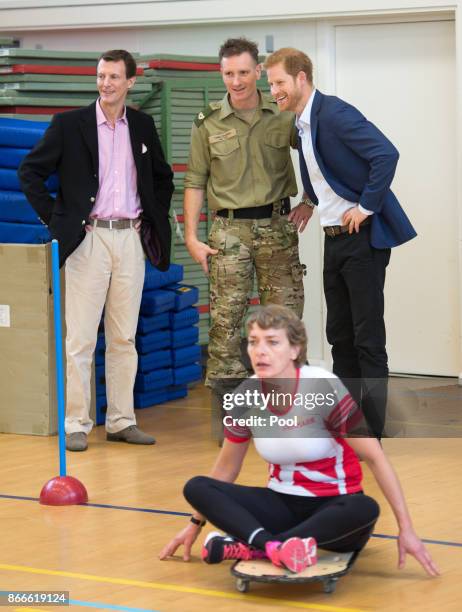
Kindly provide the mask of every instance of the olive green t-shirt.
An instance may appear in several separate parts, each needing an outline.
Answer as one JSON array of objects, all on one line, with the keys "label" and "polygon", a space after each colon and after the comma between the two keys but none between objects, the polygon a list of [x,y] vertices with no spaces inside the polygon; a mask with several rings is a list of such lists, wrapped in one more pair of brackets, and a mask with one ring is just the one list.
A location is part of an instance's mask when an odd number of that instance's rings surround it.
[{"label": "olive green t-shirt", "polygon": [[192,129],[188,168],[184,182],[185,188],[206,189],[209,207],[214,210],[226,208],[232,209],[252,207],[275,202],[287,196],[297,195],[297,187],[290,154],[290,146],[296,147],[296,132],[293,113],[279,111],[275,102],[268,96],[260,92],[260,103],[250,124],[238,116],[230,104],[227,95],[219,102],[211,103],[207,109],[198,115],[193,125]]}]

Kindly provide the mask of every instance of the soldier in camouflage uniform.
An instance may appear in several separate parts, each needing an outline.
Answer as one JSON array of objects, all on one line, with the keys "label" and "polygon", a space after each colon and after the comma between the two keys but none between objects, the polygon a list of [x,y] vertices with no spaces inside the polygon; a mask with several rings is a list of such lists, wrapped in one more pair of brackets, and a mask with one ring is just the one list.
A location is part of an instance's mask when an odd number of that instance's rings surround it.
[{"label": "soldier in camouflage uniform", "polygon": [[[297,227],[304,229],[304,222],[291,222],[289,196],[296,195],[297,189],[289,148],[297,145],[293,113],[279,113],[275,102],[257,89],[256,83],[260,76],[257,45],[245,39],[230,39],[223,44],[219,54],[223,79],[228,93],[221,101],[212,103],[198,115],[193,125],[188,169],[185,179],[185,233],[186,245],[193,259],[202,265],[207,275],[210,257],[210,304],[211,324],[209,336],[209,355],[206,383],[215,390],[222,391],[224,381],[248,376],[241,359],[240,337],[255,270],[261,304],[274,303],[290,306],[301,318],[304,304],[303,281],[303,268],[299,260]],[[206,190],[210,210],[216,212],[206,245],[197,239],[197,228]]]}]

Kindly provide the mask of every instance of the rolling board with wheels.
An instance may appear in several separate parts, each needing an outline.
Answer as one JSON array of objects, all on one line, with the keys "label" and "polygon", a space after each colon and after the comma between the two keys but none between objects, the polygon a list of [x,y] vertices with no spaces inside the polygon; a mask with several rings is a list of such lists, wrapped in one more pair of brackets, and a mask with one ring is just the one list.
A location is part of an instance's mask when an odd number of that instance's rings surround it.
[{"label": "rolling board with wheels", "polygon": [[316,565],[307,568],[302,572],[295,574],[284,568],[276,567],[268,560],[238,561],[231,567],[231,574],[236,577],[236,589],[243,594],[248,591],[251,582],[296,584],[312,582],[322,582],[324,593],[334,593],[338,579],[347,574],[356,560],[359,552],[345,553],[337,553],[329,551],[318,550],[318,560]]}]

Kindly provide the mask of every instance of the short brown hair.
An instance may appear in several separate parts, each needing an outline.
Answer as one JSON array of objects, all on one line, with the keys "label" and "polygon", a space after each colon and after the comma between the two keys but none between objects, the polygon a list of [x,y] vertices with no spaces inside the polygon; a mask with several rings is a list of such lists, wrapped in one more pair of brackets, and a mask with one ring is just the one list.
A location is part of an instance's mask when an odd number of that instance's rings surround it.
[{"label": "short brown hair", "polygon": [[109,62],[114,62],[123,61],[125,65],[126,78],[129,79],[135,76],[137,68],[136,62],[132,55],[128,51],[124,50],[110,50],[102,53],[98,59],[97,66],[101,60]]},{"label": "short brown hair", "polygon": [[225,57],[229,57],[242,54],[242,53],[248,52],[258,65],[258,47],[256,43],[244,37],[232,38],[226,40],[221,46],[219,50],[219,62]]},{"label": "short brown hair", "polygon": [[259,308],[249,316],[246,322],[246,326],[247,334],[249,334],[253,325],[255,324],[262,329],[266,330],[271,328],[276,329],[282,329],[286,331],[287,337],[291,346],[299,347],[300,351],[294,362],[297,367],[304,365],[307,360],[307,334],[304,324],[293,311],[286,307],[274,304],[259,307]]},{"label": "short brown hair", "polygon": [[305,73],[309,84],[313,84],[313,64],[309,57],[303,52],[297,49],[289,47],[282,48],[269,55],[264,63],[264,69],[266,70],[280,63],[282,63],[286,72],[295,78],[300,71]]}]

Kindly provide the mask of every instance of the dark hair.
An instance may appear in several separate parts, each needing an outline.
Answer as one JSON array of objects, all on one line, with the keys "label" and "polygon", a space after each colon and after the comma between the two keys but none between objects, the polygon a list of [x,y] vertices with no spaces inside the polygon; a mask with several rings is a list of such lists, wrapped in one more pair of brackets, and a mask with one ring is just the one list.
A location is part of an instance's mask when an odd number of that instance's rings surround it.
[{"label": "dark hair", "polygon": [[285,70],[288,74],[295,78],[299,72],[304,72],[309,84],[313,84],[313,66],[309,57],[304,53],[297,49],[288,47],[286,48],[281,48],[268,56],[264,63],[264,69],[266,70],[280,63],[282,63]]},{"label": "dark hair", "polygon": [[300,351],[294,362],[297,367],[304,365],[307,360],[307,337],[305,325],[293,311],[286,307],[274,304],[260,307],[247,318],[246,325],[247,334],[249,334],[254,323],[263,330],[272,329],[282,329],[286,331],[287,337],[291,346],[299,347]]},{"label": "dark hair", "polygon": [[247,39],[244,36],[239,38],[231,38],[226,40],[221,46],[219,50],[219,62],[225,57],[229,57],[242,54],[243,53],[248,52],[258,65],[258,47],[256,43]]},{"label": "dark hair", "polygon": [[110,50],[102,53],[98,59],[97,66],[101,60],[109,62],[114,62],[123,61],[125,65],[126,78],[129,79],[135,76],[137,68],[136,62],[132,55],[128,51],[124,50]]}]

